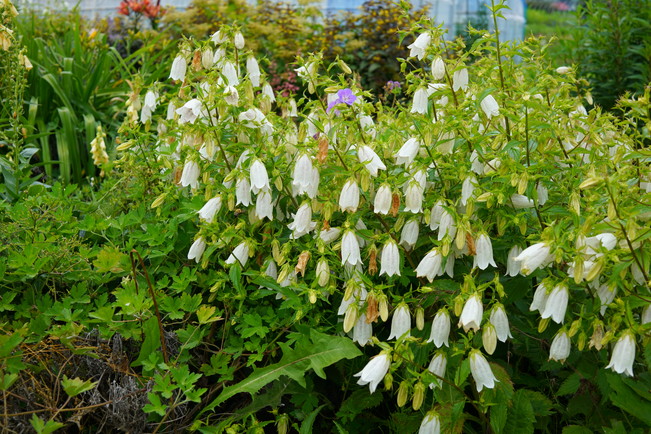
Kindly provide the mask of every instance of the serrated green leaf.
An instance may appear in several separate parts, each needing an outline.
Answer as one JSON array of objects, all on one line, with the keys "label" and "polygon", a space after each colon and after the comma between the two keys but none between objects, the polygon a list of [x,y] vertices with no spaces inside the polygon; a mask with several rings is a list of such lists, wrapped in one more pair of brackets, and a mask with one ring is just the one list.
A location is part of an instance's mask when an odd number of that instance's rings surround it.
[{"label": "serrated green leaf", "polygon": [[533,433],[534,429],[535,418],[532,405],[527,395],[524,390],[517,390],[513,396],[512,405],[508,411],[507,421],[504,432],[511,433],[525,434],[526,433]]},{"label": "serrated green leaf", "polygon": [[64,390],[68,396],[73,397],[90,390],[96,387],[97,382],[92,382],[89,380],[84,380],[77,378],[71,379],[64,375],[61,381]]},{"label": "serrated green leaf", "polygon": [[[639,384],[632,385],[625,383],[625,381],[620,375],[614,374],[609,374],[607,378],[609,384],[613,391],[609,396],[613,404],[628,413],[642,421],[651,428],[651,400],[642,396],[635,390]],[[630,380],[634,383],[636,380]]]},{"label": "serrated green leaf", "polygon": [[579,373],[574,373],[567,377],[561,385],[556,393],[557,396],[561,396],[575,394],[579,387],[582,378]]},{"label": "serrated green leaf", "polygon": [[37,434],[48,434],[52,433],[61,428],[65,426],[65,424],[58,422],[50,420],[46,422],[34,414],[31,419],[30,423],[34,429]]},{"label": "serrated green leaf", "polygon": [[313,431],[313,425],[317,415],[325,405],[321,405],[314,410],[306,417],[301,425],[300,429],[299,434],[311,434]]},{"label": "serrated green leaf", "polygon": [[294,349],[283,346],[283,356],[280,362],[254,371],[248,378],[235,385],[225,388],[220,395],[202,410],[201,414],[210,411],[223,402],[237,394],[246,392],[253,395],[266,385],[284,375],[289,377],[304,386],[305,382],[304,375],[310,369],[325,379],[324,368],[343,359],[350,359],[360,356],[361,352],[349,338],[325,335],[312,329],[307,343],[303,340],[299,341]]}]

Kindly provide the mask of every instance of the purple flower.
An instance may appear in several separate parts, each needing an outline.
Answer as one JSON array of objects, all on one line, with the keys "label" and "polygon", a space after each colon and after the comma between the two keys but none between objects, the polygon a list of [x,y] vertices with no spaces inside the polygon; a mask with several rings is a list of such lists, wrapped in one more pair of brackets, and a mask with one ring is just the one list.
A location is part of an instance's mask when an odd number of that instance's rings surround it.
[{"label": "purple flower", "polygon": [[388,81],[385,86],[386,87],[388,91],[392,91],[392,90],[401,88],[401,83],[398,81]]},{"label": "purple flower", "polygon": [[[328,104],[326,111],[328,114],[337,104],[346,104],[350,106],[357,100],[357,96],[353,93],[351,89],[345,88],[337,92],[337,99]],[[340,111],[336,110],[335,112],[338,116],[339,112]]]}]

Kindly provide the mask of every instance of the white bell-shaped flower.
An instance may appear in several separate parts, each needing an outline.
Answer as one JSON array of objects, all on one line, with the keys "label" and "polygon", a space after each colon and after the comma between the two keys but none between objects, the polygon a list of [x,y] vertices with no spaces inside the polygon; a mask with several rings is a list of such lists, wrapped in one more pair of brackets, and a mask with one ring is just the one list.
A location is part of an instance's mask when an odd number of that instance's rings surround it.
[{"label": "white bell-shaped flower", "polygon": [[424,190],[418,182],[413,180],[409,182],[409,183],[405,192],[405,204],[404,211],[414,213],[414,214],[422,212],[422,206],[424,195]]},{"label": "white bell-shaped flower", "polygon": [[360,196],[359,192],[359,188],[355,180],[349,179],[344,185],[341,191],[339,199],[339,205],[342,211],[355,212],[359,205]]},{"label": "white bell-shaped flower", "polygon": [[316,227],[316,222],[312,221],[312,210],[310,204],[307,202],[302,204],[294,215],[294,220],[287,226],[292,232],[291,239],[297,239],[310,232]]},{"label": "white bell-shaped flower", "polygon": [[439,241],[444,239],[446,235],[453,239],[455,238],[456,233],[457,229],[453,215],[449,213],[446,209],[442,209],[441,216],[438,232],[438,239]]},{"label": "white bell-shaped flower", "polygon": [[245,40],[241,32],[240,33],[239,31],[235,33],[233,42],[235,47],[239,50],[243,49],[245,45]]},{"label": "white bell-shaped flower", "polygon": [[483,306],[480,298],[478,294],[473,294],[466,302],[463,308],[458,325],[458,326],[463,328],[466,333],[468,330],[479,331],[483,313]]},{"label": "white bell-shaped flower", "polygon": [[547,202],[548,198],[548,189],[541,183],[543,182],[539,182],[536,186],[536,190],[538,199],[538,206],[542,206]]},{"label": "white bell-shaped flower", "polygon": [[380,275],[386,274],[389,277],[396,275],[400,276],[400,256],[398,247],[395,241],[391,240],[384,244],[382,251],[380,260],[381,264]]},{"label": "white bell-shaped flower", "polygon": [[262,190],[270,190],[269,177],[265,165],[258,159],[253,161],[250,167],[250,180],[252,192],[256,194]]},{"label": "white bell-shaped flower", "polygon": [[538,311],[542,313],[545,307],[549,293],[544,283],[542,283],[537,286],[537,288],[534,294],[533,300],[530,306],[529,311]]},{"label": "white bell-shaped flower", "polygon": [[432,63],[431,69],[432,75],[435,80],[442,80],[445,76],[445,64],[443,60],[439,55],[438,57],[436,57]]},{"label": "white bell-shaped flower", "polygon": [[357,152],[360,163],[365,164],[366,169],[368,170],[372,177],[376,177],[379,170],[386,170],[386,167],[377,154],[368,145],[363,145],[358,148]]},{"label": "white bell-shaped flower", "polygon": [[465,91],[468,87],[468,71],[466,68],[462,68],[462,69],[455,71],[453,75],[453,91],[456,92],[460,89]]},{"label": "white bell-shaped flower", "polygon": [[261,74],[258,62],[253,56],[248,56],[246,63],[247,73],[253,87],[260,87],[260,80]]},{"label": "white bell-shaped flower", "polygon": [[183,56],[177,55],[173,61],[171,70],[169,78],[175,80],[184,81],[187,69],[187,62]]},{"label": "white bell-shaped flower", "polygon": [[188,160],[184,165],[180,181],[181,186],[185,187],[189,186],[193,189],[197,189],[199,185],[198,181],[200,174],[200,169],[198,164],[194,161]]},{"label": "white bell-shaped flower", "polygon": [[270,221],[273,220],[273,207],[271,191],[268,189],[262,189],[258,194],[256,200],[255,214],[259,219],[268,218]]},{"label": "white bell-shaped flower", "polygon": [[475,244],[476,246],[476,254],[474,257],[474,262],[473,267],[477,267],[482,270],[486,269],[488,265],[492,265],[494,267],[498,267],[497,266],[493,258],[493,253],[492,244],[490,238],[485,234],[481,234],[477,239]]},{"label": "white bell-shaped flower", "polygon": [[432,325],[430,336],[427,342],[433,342],[436,347],[439,348],[444,345],[449,347],[449,337],[451,325],[450,316],[447,310],[442,309],[437,312],[434,318]]},{"label": "white bell-shaped flower", "polygon": [[438,200],[431,210],[429,226],[432,231],[438,229],[441,221],[441,217],[444,210],[443,206],[444,204],[443,200]]},{"label": "white bell-shaped flower", "polygon": [[541,315],[542,319],[550,318],[555,322],[559,324],[563,323],[569,299],[569,292],[567,286],[560,284],[555,286],[547,298],[544,309],[542,310]]},{"label": "white bell-shaped flower", "polygon": [[477,350],[472,350],[469,357],[470,368],[473,379],[475,380],[477,392],[481,392],[484,387],[491,389],[494,388],[495,384],[498,380],[495,377],[488,362],[481,352]]},{"label": "white bell-shaped flower", "polygon": [[241,176],[238,180],[236,184],[236,204],[240,204],[244,206],[248,206],[252,203],[251,198],[251,187],[248,178]]},{"label": "white bell-shaped flower", "polygon": [[[437,351],[431,360],[429,364],[427,369],[433,374],[438,377],[444,378],[445,376],[447,361],[446,355],[441,351]],[[442,387],[442,379],[438,378],[428,385],[430,389]]]},{"label": "white bell-shaped flower", "polygon": [[199,263],[202,255],[205,250],[206,246],[205,238],[201,236],[194,241],[189,250],[187,258],[190,260],[194,259],[196,263]]},{"label": "white bell-shaped flower", "polygon": [[513,277],[517,276],[520,272],[520,268],[521,266],[520,262],[514,259],[522,252],[522,248],[516,244],[509,250],[507,260],[507,268],[506,275]]},{"label": "white bell-shaped flower", "polygon": [[411,108],[410,112],[412,113],[427,114],[428,104],[428,90],[424,87],[419,87],[414,94]]},{"label": "white bell-shaped flower", "polygon": [[364,346],[368,343],[372,342],[372,324],[365,319],[367,319],[365,314],[360,314],[353,328],[353,341],[358,343],[360,346]]},{"label": "white bell-shaped flower", "polygon": [[220,210],[222,203],[221,195],[216,197],[209,199],[206,203],[198,212],[200,218],[208,223],[212,223],[215,214]]},{"label": "white bell-shaped flower", "polygon": [[481,101],[480,105],[482,109],[486,116],[490,119],[495,116],[499,116],[499,106],[497,102],[493,96],[489,94]]},{"label": "white bell-shaped flower", "polygon": [[402,246],[407,250],[411,250],[415,246],[419,236],[419,219],[415,218],[412,218],[404,225],[401,232],[400,245]]},{"label": "white bell-shaped flower", "polygon": [[497,335],[497,339],[501,342],[506,342],[507,338],[512,338],[510,331],[508,318],[503,305],[497,304],[492,308],[489,320],[494,327]]},{"label": "white bell-shaped flower", "polygon": [[344,232],[342,239],[341,246],[342,264],[349,264],[352,266],[361,265],[362,263],[359,244],[356,236],[353,231],[348,230]]},{"label": "white bell-shaped flower", "polygon": [[562,330],[557,333],[552,341],[550,348],[549,360],[554,360],[562,363],[570,356],[571,341],[566,331]]},{"label": "white bell-shaped flower", "polygon": [[230,61],[227,61],[223,64],[221,72],[226,79],[226,84],[230,86],[238,86],[240,82],[238,76],[237,70],[234,64]]},{"label": "white bell-shaped flower", "polygon": [[421,143],[418,139],[414,138],[409,138],[403,145],[400,149],[394,156],[396,160],[396,164],[404,164],[405,167],[408,167],[413,162],[421,147]]},{"label": "white bell-shaped flower", "polygon": [[387,184],[382,184],[377,191],[374,201],[374,212],[380,214],[386,215],[389,213],[392,203],[392,192],[391,187]]},{"label": "white bell-shaped flower", "polygon": [[472,175],[465,178],[462,184],[462,190],[461,203],[464,207],[467,203],[468,199],[474,196],[475,187],[477,184],[477,179]]},{"label": "white bell-shaped flower", "polygon": [[187,102],[180,108],[176,109],[176,113],[180,115],[178,122],[182,124],[188,123],[193,124],[199,116],[203,116],[204,115],[202,103],[197,99],[192,99]]},{"label": "white bell-shaped flower", "polygon": [[537,243],[523,250],[514,260],[521,262],[521,273],[526,276],[530,274],[537,269],[546,266],[554,258],[550,253],[550,248],[546,243],[540,242],[542,243]]},{"label": "white bell-shaped flower", "polygon": [[245,266],[249,258],[249,248],[246,242],[242,242],[237,246],[235,248],[226,260],[226,264],[234,264],[236,260],[243,266]]},{"label": "white bell-shaped flower", "polygon": [[336,227],[332,227],[327,229],[321,230],[319,234],[319,238],[326,244],[328,244],[334,241],[338,238],[341,233],[341,229]]},{"label": "white bell-shaped flower", "polygon": [[426,32],[419,35],[414,42],[406,47],[410,49],[410,57],[417,57],[421,61],[426,54],[426,51],[429,46],[431,42],[431,36],[429,32]]},{"label": "white bell-shaped flower", "polygon": [[441,254],[439,250],[436,248],[426,254],[424,258],[420,262],[416,269],[417,277],[426,277],[430,283],[434,278],[443,274],[444,273],[443,264],[443,260],[444,258]]},{"label": "white bell-shaped flower", "polygon": [[533,208],[535,205],[533,200],[524,195],[516,194],[511,195],[511,203],[515,209],[524,209]]},{"label": "white bell-shaped flower", "polygon": [[402,302],[395,310],[392,318],[390,336],[389,334],[388,340],[397,339],[403,336],[408,337],[410,336],[411,322],[411,317],[408,306]]},{"label": "white bell-shaped flower", "polygon": [[633,365],[635,358],[635,352],[636,352],[634,335],[631,331],[626,331],[620,336],[613,349],[610,361],[606,368],[611,369],[615,372],[629,376],[633,376]]},{"label": "white bell-shaped flower", "polygon": [[642,312],[640,317],[640,321],[641,325],[644,325],[648,323],[651,323],[651,304],[645,307]]},{"label": "white bell-shaped flower", "polygon": [[374,393],[377,387],[389,370],[391,363],[391,361],[388,353],[383,351],[368,362],[366,366],[358,373],[353,376],[360,377],[357,384],[362,386],[369,384],[370,393]]}]

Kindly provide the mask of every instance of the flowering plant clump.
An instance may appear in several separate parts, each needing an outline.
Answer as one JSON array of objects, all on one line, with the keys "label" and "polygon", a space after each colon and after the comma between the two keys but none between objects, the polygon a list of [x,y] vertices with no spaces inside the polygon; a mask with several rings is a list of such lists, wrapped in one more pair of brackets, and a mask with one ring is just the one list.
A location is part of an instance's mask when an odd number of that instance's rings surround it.
[{"label": "flowering plant clump", "polygon": [[[257,324],[256,309],[270,308],[290,321],[277,331],[284,357],[275,357],[275,346],[263,355],[247,344],[252,335],[270,330],[261,324],[238,338],[251,353],[240,364],[274,363],[227,387],[201,411],[196,424],[209,424],[220,418],[217,408],[239,392],[257,393],[279,367],[302,388],[314,387],[303,378],[311,368],[320,378],[345,376],[377,394],[395,398],[398,409],[411,402],[411,424],[422,432],[457,431],[533,432],[535,426],[544,426],[557,411],[552,401],[577,392],[580,383],[597,374],[612,389],[645,388],[649,377],[637,383],[619,378],[644,369],[640,350],[649,339],[651,178],[648,152],[612,118],[584,108],[571,73],[560,75],[546,64],[535,39],[515,48],[501,46],[498,34],[480,34],[472,48],[443,41],[440,30],[423,21],[414,29],[409,62],[416,67],[400,82],[412,101],[390,107],[370,103],[371,95],[338,62],[342,73],[331,78],[319,55],[302,58],[296,71],[308,91],[290,98],[276,95],[239,30],[224,26],[206,42],[184,42],[171,67],[169,92],[157,94],[146,115],[126,120],[119,167],[155,165],[152,209],[193,215],[192,243],[183,246],[188,268],[197,269],[207,302],[230,317],[219,333],[204,332],[207,345],[245,324]],[[294,365],[289,350],[307,328],[311,339],[340,356],[331,359],[320,351],[302,352],[300,361],[315,356],[310,365]],[[608,410],[634,413],[630,405],[613,398]],[[349,364],[347,370],[323,372],[323,367],[336,363]],[[339,415],[360,414],[342,404]],[[247,300],[257,300],[251,311],[240,310]],[[284,415],[277,415],[278,425],[287,423]],[[161,401],[154,388],[152,403]]]},{"label": "flowering plant clump", "polygon": [[164,12],[160,5],[160,0],[156,0],[155,4],[150,0],[123,0],[118,7],[118,14],[128,17],[132,20],[132,25],[135,30],[138,30],[141,18],[146,17],[149,21],[153,29],[157,29],[157,24],[161,16]]}]

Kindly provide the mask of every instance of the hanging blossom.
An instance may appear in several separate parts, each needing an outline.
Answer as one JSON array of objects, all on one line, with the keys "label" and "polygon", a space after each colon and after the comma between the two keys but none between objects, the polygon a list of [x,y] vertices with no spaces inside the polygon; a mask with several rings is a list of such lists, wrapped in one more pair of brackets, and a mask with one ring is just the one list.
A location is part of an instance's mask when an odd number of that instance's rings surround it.
[{"label": "hanging blossom", "polygon": [[247,242],[243,242],[236,246],[235,248],[226,260],[226,264],[233,264],[237,261],[243,266],[245,266],[248,260],[249,256],[249,248]]},{"label": "hanging blossom", "polygon": [[383,351],[382,352],[369,361],[365,367],[358,373],[353,376],[360,377],[357,384],[362,386],[369,384],[370,393],[374,393],[377,387],[389,370],[391,362],[388,352]]},{"label": "hanging blossom", "polygon": [[555,336],[551,343],[549,356],[549,360],[554,360],[559,362],[564,363],[567,358],[570,355],[571,343],[570,339],[566,331],[560,330]]},{"label": "hanging blossom", "polygon": [[390,334],[387,340],[397,339],[405,335],[408,337],[410,336],[411,322],[411,317],[409,309],[407,305],[403,303],[401,303],[394,312],[392,320]]},{"label": "hanging blossom", "polygon": [[360,163],[364,164],[366,168],[369,172],[372,177],[376,177],[379,170],[386,170],[386,165],[382,161],[375,151],[368,146],[364,145],[358,148],[357,152]]},{"label": "hanging blossom", "polygon": [[470,363],[470,368],[473,379],[475,380],[477,392],[481,392],[484,387],[491,389],[495,387],[495,382],[498,382],[493,373],[488,362],[479,350],[472,350],[469,357]]},{"label": "hanging blossom", "polygon": [[473,294],[466,302],[463,308],[458,325],[459,327],[463,327],[464,331],[472,330],[477,331],[480,329],[483,313],[483,306],[480,298],[478,294]]},{"label": "hanging blossom", "polygon": [[[357,96],[353,93],[351,89],[347,88],[340,90],[336,93],[337,98],[330,102],[327,107],[326,112],[330,113],[332,109],[336,106],[341,104],[345,104],[349,106],[353,105],[357,99]],[[334,114],[339,115],[340,113],[337,109]]]},{"label": "hanging blossom", "polygon": [[197,264],[200,260],[204,252],[206,247],[206,243],[204,238],[205,237],[201,236],[194,241],[190,248],[187,256],[188,260],[194,259]]},{"label": "hanging blossom", "polygon": [[635,358],[635,341],[633,333],[630,331],[625,331],[616,343],[612,353],[610,362],[606,368],[611,369],[615,372],[629,376],[633,376],[633,365]]},{"label": "hanging blossom", "polygon": [[394,240],[389,240],[384,246],[382,250],[381,257],[381,269],[379,274],[381,275],[385,274],[389,277],[396,275],[400,276],[400,269],[399,265],[400,261],[400,256],[399,252],[398,247]]},{"label": "hanging blossom", "polygon": [[414,42],[406,47],[410,49],[410,57],[416,57],[420,60],[422,60],[426,53],[426,51],[429,46],[431,42],[431,36],[429,32],[426,32],[419,35]]}]

